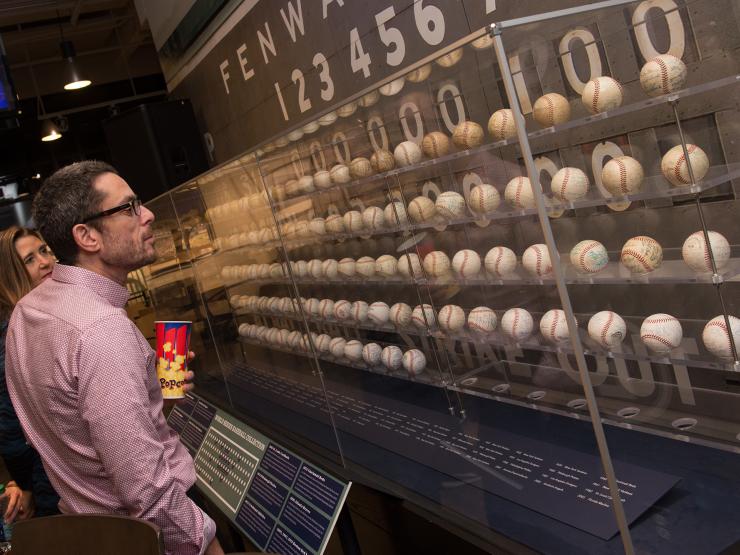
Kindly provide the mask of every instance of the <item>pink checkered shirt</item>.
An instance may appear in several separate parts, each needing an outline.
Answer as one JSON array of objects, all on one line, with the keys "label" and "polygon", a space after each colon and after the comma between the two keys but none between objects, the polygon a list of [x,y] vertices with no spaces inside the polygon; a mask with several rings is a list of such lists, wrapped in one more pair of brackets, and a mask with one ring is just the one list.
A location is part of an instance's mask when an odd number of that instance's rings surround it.
[{"label": "pink checkered shirt", "polygon": [[50,279],[36,288],[19,302],[11,317],[6,346],[6,371],[10,395],[28,440],[40,453],[51,482],[61,497],[60,510],[65,513],[115,513],[146,519],[162,528],[167,554],[201,554],[215,534],[215,524],[185,495],[196,479],[193,460],[163,417],[161,389],[155,375],[155,353],[123,309],[129,296],[126,288],[96,273],[77,267],[57,264]]}]

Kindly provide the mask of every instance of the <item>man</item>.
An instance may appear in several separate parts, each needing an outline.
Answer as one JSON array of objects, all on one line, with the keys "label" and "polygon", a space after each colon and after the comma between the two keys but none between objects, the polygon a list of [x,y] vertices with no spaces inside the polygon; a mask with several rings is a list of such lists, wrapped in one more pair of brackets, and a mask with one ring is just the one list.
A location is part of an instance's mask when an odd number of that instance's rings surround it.
[{"label": "man", "polygon": [[155,370],[155,354],[123,309],[129,295],[125,286],[128,273],[156,260],[152,228],[154,217],[111,166],[97,161],[84,161],[64,167],[48,178],[35,198],[33,212],[39,230],[59,260],[50,278],[23,298],[13,312],[7,337],[7,378],[10,395],[29,441],[41,455],[50,480],[61,497],[60,508],[64,513],[122,513],[152,521],[162,529],[167,554],[224,554],[215,536],[215,523],[186,496],[195,481],[194,462],[162,416],[163,401]]}]

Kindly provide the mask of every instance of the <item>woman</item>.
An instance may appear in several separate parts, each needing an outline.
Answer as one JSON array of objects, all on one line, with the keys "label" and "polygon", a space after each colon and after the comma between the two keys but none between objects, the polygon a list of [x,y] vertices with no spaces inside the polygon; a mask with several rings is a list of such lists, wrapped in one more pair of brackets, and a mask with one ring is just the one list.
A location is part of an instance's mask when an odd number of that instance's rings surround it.
[{"label": "woman", "polygon": [[51,276],[55,258],[39,234],[34,230],[14,226],[0,232],[0,453],[13,480],[9,485],[7,492],[9,502],[5,517],[10,523],[17,517],[21,519],[58,513],[57,504],[60,499],[49,482],[38,454],[26,441],[21,426],[11,402],[7,389],[5,377],[5,340],[9,318],[15,305],[22,297]]}]

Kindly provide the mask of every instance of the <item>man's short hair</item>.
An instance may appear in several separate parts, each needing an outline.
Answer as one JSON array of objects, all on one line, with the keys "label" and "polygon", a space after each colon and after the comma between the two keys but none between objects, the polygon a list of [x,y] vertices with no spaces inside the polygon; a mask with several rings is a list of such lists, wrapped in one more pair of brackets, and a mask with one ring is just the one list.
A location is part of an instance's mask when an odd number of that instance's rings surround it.
[{"label": "man's short hair", "polygon": [[[114,168],[105,162],[90,160],[73,163],[58,170],[46,179],[33,202],[32,214],[37,227],[49,246],[61,263],[73,265],[77,262],[78,248],[72,233],[72,228],[89,216],[99,211],[104,194],[95,189],[94,184],[99,176],[106,173],[119,174]],[[89,225],[96,227],[100,224],[94,220]]]}]

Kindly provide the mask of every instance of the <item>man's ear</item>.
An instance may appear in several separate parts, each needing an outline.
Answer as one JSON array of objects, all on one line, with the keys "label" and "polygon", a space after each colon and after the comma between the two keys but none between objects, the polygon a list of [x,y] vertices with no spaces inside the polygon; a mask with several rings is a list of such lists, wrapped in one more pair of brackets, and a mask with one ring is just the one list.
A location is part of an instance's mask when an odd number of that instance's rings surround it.
[{"label": "man's ear", "polygon": [[72,234],[75,241],[81,251],[88,253],[94,253],[99,251],[101,247],[101,234],[94,228],[84,224],[76,224],[72,229]]}]

